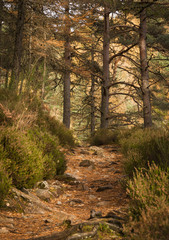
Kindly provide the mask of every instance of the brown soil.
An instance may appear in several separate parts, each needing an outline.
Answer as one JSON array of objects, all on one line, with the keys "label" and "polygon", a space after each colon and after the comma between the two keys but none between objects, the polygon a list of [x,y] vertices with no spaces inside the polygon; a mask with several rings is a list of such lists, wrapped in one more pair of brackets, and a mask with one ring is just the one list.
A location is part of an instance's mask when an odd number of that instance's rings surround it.
[{"label": "brown soil", "polygon": [[[123,158],[119,150],[118,146],[112,145],[114,146],[101,146],[99,152],[95,151],[94,148],[87,147],[78,147],[70,151],[66,151],[67,167],[66,173],[73,175],[78,180],[79,184],[72,184],[67,182],[63,182],[64,190],[64,194],[47,204],[51,207],[72,215],[75,217],[71,224],[74,224],[85,221],[90,217],[90,211],[93,209],[97,211],[101,211],[104,216],[111,211],[116,211],[117,215],[123,215],[127,209],[128,201],[124,190],[121,183],[124,177],[122,169],[122,162]],[[0,217],[6,216],[10,222],[4,223],[0,221],[0,228],[6,227],[9,229],[11,224],[10,232],[6,233],[0,233],[0,239],[7,240],[11,240],[28,239],[32,237],[47,235],[56,232],[62,231],[65,227],[60,221],[56,220],[55,214],[51,212],[46,212],[43,214],[26,214],[8,211],[6,210],[1,210]],[[79,164],[84,159],[94,161],[94,167],[80,167]],[[110,186],[110,189],[98,192],[97,189],[102,186]],[[81,201],[70,202],[72,200],[82,200]]]}]

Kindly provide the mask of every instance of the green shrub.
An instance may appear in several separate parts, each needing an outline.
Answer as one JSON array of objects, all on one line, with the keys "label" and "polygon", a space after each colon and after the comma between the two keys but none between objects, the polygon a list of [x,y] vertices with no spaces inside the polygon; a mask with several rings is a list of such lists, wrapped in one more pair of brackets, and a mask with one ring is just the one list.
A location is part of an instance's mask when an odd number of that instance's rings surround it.
[{"label": "green shrub", "polygon": [[136,173],[134,173],[134,175],[133,179],[128,181],[127,192],[131,198],[132,200],[132,204],[131,213],[132,211],[134,216],[139,216],[142,210],[146,210],[147,206],[152,206],[157,208],[164,202],[169,204],[169,168],[167,173],[159,167],[153,163],[149,168],[148,170],[143,169],[139,170],[136,169]]},{"label": "green shrub", "polygon": [[154,162],[158,165],[162,167],[163,169],[167,169],[168,166],[169,168],[169,135],[168,131],[162,130],[155,130],[151,129],[145,130],[140,129],[135,131],[130,135],[129,133],[127,138],[123,138],[119,141],[122,147],[122,151],[126,157],[126,159],[124,162],[124,169],[127,174],[128,174],[131,178],[135,169],[144,168],[148,168],[148,163],[150,163]]},{"label": "green shrub", "polygon": [[0,208],[3,204],[4,199],[7,197],[7,196],[11,187],[11,180],[8,175],[0,164]]},{"label": "green shrub", "polygon": [[[29,94],[23,94],[18,96],[11,91],[4,89],[0,89],[0,102],[2,106],[0,104],[0,124],[9,126],[12,125],[15,129],[26,130],[34,127],[38,125],[43,131],[50,132],[53,136],[57,136],[61,145],[65,145],[73,147],[75,144],[75,140],[71,131],[53,117],[51,117],[49,112],[45,110],[44,104],[41,100],[36,97]],[[13,118],[6,118],[10,114]],[[7,113],[5,116],[4,112]]]},{"label": "green shrub", "polygon": [[131,198],[130,207],[130,217],[129,221],[126,225],[125,228],[127,239],[142,240],[146,239],[153,240],[163,240],[168,239],[169,227],[169,170],[166,172],[159,167],[153,163],[149,168],[148,171],[140,171],[136,170],[133,180],[129,180],[127,190],[127,192]]},{"label": "green shrub", "polygon": [[34,141],[38,147],[42,152],[45,157],[44,166],[44,178],[47,179],[55,177],[56,175],[60,175],[63,174],[66,169],[66,161],[63,153],[59,151],[58,147],[59,143],[59,139],[56,137],[47,132],[43,132],[39,129],[41,128],[35,128],[30,130],[29,129],[28,135],[32,141]]},{"label": "green shrub", "polygon": [[58,121],[53,117],[49,116],[50,115],[43,112],[39,112],[38,117],[37,123],[39,127],[43,130],[49,131],[52,135],[57,136],[59,139],[60,144],[65,146],[65,145],[73,147],[75,144],[75,140],[71,131],[72,130],[67,129],[63,124]]},{"label": "green shrub", "polygon": [[106,129],[100,129],[93,135],[95,136],[91,137],[90,142],[92,145],[96,145],[96,146],[109,144],[116,143],[118,140],[118,131]]},{"label": "green shrub", "polygon": [[0,141],[0,142],[3,146],[6,153],[6,158],[11,160],[9,165],[8,163],[8,171],[12,180],[12,182],[16,187],[21,188],[25,187],[28,188],[33,187],[35,183],[43,178],[44,164],[45,159],[44,158],[41,151],[36,147],[35,143],[28,138],[22,131],[15,130],[12,128],[8,128],[3,131],[2,130],[2,135]]}]

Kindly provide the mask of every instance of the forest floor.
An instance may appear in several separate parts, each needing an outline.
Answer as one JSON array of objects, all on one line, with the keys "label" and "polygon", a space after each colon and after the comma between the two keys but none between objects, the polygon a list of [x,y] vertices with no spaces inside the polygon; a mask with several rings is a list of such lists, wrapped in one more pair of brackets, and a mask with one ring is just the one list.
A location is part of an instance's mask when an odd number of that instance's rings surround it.
[{"label": "forest floor", "polygon": [[[129,200],[121,183],[125,177],[122,168],[123,157],[118,146],[114,145],[108,145],[110,146],[92,147],[88,146],[78,147],[68,151],[66,151],[67,167],[66,173],[77,180],[78,184],[72,184],[66,181],[60,180],[65,193],[47,203],[44,203],[54,210],[61,211],[70,217],[72,225],[86,221],[90,216],[90,211],[94,209],[96,211],[101,211],[104,217],[110,211],[115,213],[120,216],[124,216],[128,207]],[[49,235],[55,232],[60,232],[64,230],[65,226],[62,219],[56,218],[56,212],[46,211],[42,213],[27,213],[12,211],[3,208],[0,212],[0,239],[7,240],[11,240],[28,239],[41,236]],[[80,166],[82,161],[85,165],[84,159],[90,165],[86,166]]]}]

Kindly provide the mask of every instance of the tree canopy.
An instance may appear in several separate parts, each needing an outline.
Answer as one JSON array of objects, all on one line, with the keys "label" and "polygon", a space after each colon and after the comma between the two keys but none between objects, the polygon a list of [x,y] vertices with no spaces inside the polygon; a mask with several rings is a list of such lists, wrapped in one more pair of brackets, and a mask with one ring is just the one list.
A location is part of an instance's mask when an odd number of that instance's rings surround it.
[{"label": "tree canopy", "polygon": [[0,0],[0,87],[10,89],[18,94],[33,94],[42,99],[50,108],[51,114],[62,120],[66,127],[75,129],[79,134],[83,132],[87,135],[93,134],[96,129],[103,128],[108,128],[112,129],[123,126],[143,125],[149,127],[156,125],[167,124],[168,118],[168,78],[169,60],[168,56],[169,48],[169,10],[167,1],[160,0],[156,1],[108,0],[87,1],[69,0],[62,1],[58,0],[39,1],[25,0],[20,1],[14,0],[5,1]]}]

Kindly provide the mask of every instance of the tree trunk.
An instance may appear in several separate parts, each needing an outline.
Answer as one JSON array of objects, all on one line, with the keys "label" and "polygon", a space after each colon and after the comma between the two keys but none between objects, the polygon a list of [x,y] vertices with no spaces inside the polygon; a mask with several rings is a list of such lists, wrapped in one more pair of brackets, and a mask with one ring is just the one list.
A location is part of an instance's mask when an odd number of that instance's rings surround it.
[{"label": "tree trunk", "polygon": [[[43,65],[43,74],[42,85],[41,98],[44,99],[45,97],[45,87],[47,72],[47,63],[46,50],[46,46],[45,49],[45,53]],[[44,41],[46,45],[47,36],[46,38],[46,32],[44,32]]]},{"label": "tree trunk", "polygon": [[149,74],[147,56],[146,37],[147,27],[146,21],[147,13],[146,15],[146,10],[145,8],[141,11],[140,16],[140,37],[139,41],[140,55],[141,73],[142,90],[143,96],[143,113],[144,123],[144,127],[147,128],[152,126],[151,107],[150,95],[149,80]]},{"label": "tree trunk", "polygon": [[109,8],[108,8],[105,3],[104,12],[104,36],[103,43],[103,76],[102,91],[101,110],[101,128],[108,128],[108,121],[109,103],[109,80],[109,52],[110,38],[109,33],[110,35],[109,20]]},{"label": "tree trunk", "polygon": [[16,27],[15,44],[14,50],[13,65],[12,77],[10,87],[15,90],[17,90],[19,82],[19,76],[21,68],[21,62],[23,46],[23,36],[24,28],[25,10],[25,0],[22,0],[18,1],[18,13]]},{"label": "tree trunk", "polygon": [[64,80],[64,98],[63,115],[63,121],[64,125],[68,128],[70,128],[70,70],[71,60],[70,43],[70,30],[69,13],[69,1],[66,1],[65,6],[65,50],[64,61],[65,65]]},{"label": "tree trunk", "polygon": [[[91,74],[91,80],[92,80],[90,92],[91,100],[91,136],[93,136],[95,131],[95,100],[94,96],[95,88],[95,78],[93,74]],[[93,65],[94,59],[94,55],[93,48],[91,52],[92,63]]]},{"label": "tree trunk", "polygon": [[1,74],[2,60],[2,28],[3,14],[3,2],[4,1],[0,0],[0,81],[1,79]]}]

